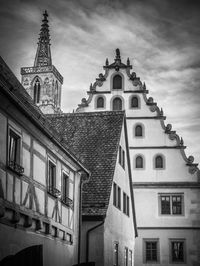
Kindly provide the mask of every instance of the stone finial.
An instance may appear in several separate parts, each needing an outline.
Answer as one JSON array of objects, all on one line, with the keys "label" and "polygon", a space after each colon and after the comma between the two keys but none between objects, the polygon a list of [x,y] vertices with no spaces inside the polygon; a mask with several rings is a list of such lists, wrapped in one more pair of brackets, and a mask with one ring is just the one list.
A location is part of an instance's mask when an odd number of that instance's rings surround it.
[{"label": "stone finial", "polygon": [[127,58],[127,63],[128,67],[130,64],[130,60],[131,59]]},{"label": "stone finial", "polygon": [[143,86],[143,90],[146,90],[146,85],[144,81]]},{"label": "stone finial", "polygon": [[92,82],[90,85],[90,91],[94,90],[93,89]]},{"label": "stone finial", "polygon": [[183,146],[184,144],[183,138],[181,137],[180,141],[180,145]]},{"label": "stone finial", "polygon": [[160,112],[160,116],[163,116],[163,109],[161,108]]},{"label": "stone finial", "polygon": [[120,55],[120,51],[118,47],[116,50],[116,59],[119,60],[121,59]]},{"label": "stone finial", "polygon": [[108,58],[106,58],[106,62],[105,63],[107,67],[109,64]]}]

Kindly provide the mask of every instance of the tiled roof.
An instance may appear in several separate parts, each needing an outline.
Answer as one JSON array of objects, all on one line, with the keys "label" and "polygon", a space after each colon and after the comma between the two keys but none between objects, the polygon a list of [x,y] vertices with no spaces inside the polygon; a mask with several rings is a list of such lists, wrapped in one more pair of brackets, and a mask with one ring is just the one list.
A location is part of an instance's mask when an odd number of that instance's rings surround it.
[{"label": "tiled roof", "polygon": [[83,186],[83,215],[105,215],[106,213],[109,202],[112,185],[116,162],[118,149],[124,117],[124,112],[120,111],[116,112],[100,112],[78,113],[55,115],[47,115],[48,119],[51,121],[52,125],[63,137],[63,145],[65,145],[74,151],[84,165],[90,170],[91,174],[90,181]]}]

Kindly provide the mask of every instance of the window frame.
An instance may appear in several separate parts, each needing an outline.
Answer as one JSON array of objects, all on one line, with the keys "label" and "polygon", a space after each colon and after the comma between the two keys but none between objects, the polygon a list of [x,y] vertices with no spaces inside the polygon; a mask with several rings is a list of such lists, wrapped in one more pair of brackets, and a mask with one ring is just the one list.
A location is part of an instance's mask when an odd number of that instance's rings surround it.
[{"label": "window frame", "polygon": [[129,197],[124,191],[123,193],[123,213],[127,215],[128,216],[130,216],[130,202]]},{"label": "window frame", "polygon": [[[139,170],[144,169],[144,157],[141,155],[139,154],[135,156],[134,165],[135,163],[135,169]],[[137,164],[137,159],[140,158],[142,159],[142,167],[138,167]]]},{"label": "window frame", "polygon": [[113,256],[113,264],[114,266],[118,266],[119,264],[119,242],[115,241],[114,243]]},{"label": "window frame", "polygon": [[[159,214],[160,216],[164,216],[179,217],[184,216],[185,212],[184,214],[184,193],[160,193],[158,194],[159,202]],[[173,205],[173,197],[180,197],[181,201],[180,200],[181,204],[181,213],[173,213],[174,206]],[[169,213],[162,213],[162,197],[169,197]]]},{"label": "window frame", "polygon": [[[165,158],[163,154],[156,154],[154,157],[154,169],[159,170],[165,169]],[[162,167],[158,167],[157,164],[156,160],[157,160],[158,157],[162,158]]]},{"label": "window frame", "polygon": [[[170,238],[169,241],[169,245],[170,263],[173,264],[186,264],[186,240],[182,238]],[[178,261],[174,261],[173,258],[172,242],[173,244],[174,242],[178,242],[183,243],[183,259]]]},{"label": "window frame", "polygon": [[[115,73],[112,78],[112,90],[115,91],[123,90],[123,76],[118,73]],[[120,79],[120,86],[121,84],[120,88],[114,88],[114,84],[116,77],[119,77]]]},{"label": "window frame", "polygon": [[[39,104],[40,103],[41,91],[41,81],[39,77],[37,76],[36,76],[33,83],[33,100],[35,104]],[[36,87],[36,83],[37,81],[39,82],[39,86]]]},{"label": "window frame", "polygon": [[[59,196],[61,194],[59,190],[56,188],[57,182],[56,183],[57,173],[56,162],[55,162],[49,158],[48,159],[48,163],[47,180],[47,189],[48,193],[55,197]],[[50,165],[52,169],[53,167],[53,171],[50,171]],[[50,173],[53,173],[53,176],[52,174],[50,178]]]},{"label": "window frame", "polygon": [[[136,125],[135,123],[133,130],[134,128],[133,133],[134,137],[138,139],[141,139],[145,137],[145,129],[143,124],[141,123],[137,123]],[[142,134],[140,135],[136,135],[136,130],[139,125],[141,128],[141,130]]]},{"label": "window frame", "polygon": [[124,266],[128,266],[129,258],[129,251],[128,247],[125,246],[124,249]]},{"label": "window frame", "polygon": [[[7,145],[7,165],[9,169],[20,175],[23,175],[24,171],[24,169],[22,166],[22,135],[12,127],[10,126],[8,126]],[[13,150],[12,152],[10,151],[14,149],[14,157],[13,159],[13,155],[10,154],[13,153]],[[10,141],[13,140],[12,142]],[[12,143],[14,144],[11,144]]]},{"label": "window frame", "polygon": [[117,209],[121,210],[121,189],[114,181],[113,183],[113,204]]},{"label": "window frame", "polygon": [[[96,97],[96,109],[104,109],[105,107],[105,97],[101,95],[100,95]],[[101,99],[103,100],[103,106],[100,106],[99,108],[98,104],[98,100]]]},{"label": "window frame", "polygon": [[[118,96],[115,96],[112,100],[112,107],[111,105],[112,109],[111,107],[112,111],[122,111],[124,109],[123,104],[123,99],[117,95]],[[119,99],[121,102],[121,108],[119,109],[114,109],[114,102],[117,100],[115,99]]]},{"label": "window frame", "polygon": [[[160,247],[159,238],[144,238],[143,241],[143,263],[148,264],[158,264],[160,261]],[[148,243],[156,243],[156,260],[147,260],[147,248],[146,244]]]},{"label": "window frame", "polygon": [[[129,266],[133,266],[133,251],[129,249],[128,256],[129,256],[129,262],[128,262],[129,264],[128,264]],[[130,263],[129,262],[130,262]]]},{"label": "window frame", "polygon": [[[136,95],[132,95],[130,98],[130,109],[140,109],[140,100],[139,96]],[[133,99],[136,98],[137,98],[137,106],[133,106]]]},{"label": "window frame", "polygon": [[125,150],[121,147],[123,146],[119,145],[119,160],[118,161],[120,165],[121,165],[124,170],[125,168],[125,156],[126,158],[125,154]]}]

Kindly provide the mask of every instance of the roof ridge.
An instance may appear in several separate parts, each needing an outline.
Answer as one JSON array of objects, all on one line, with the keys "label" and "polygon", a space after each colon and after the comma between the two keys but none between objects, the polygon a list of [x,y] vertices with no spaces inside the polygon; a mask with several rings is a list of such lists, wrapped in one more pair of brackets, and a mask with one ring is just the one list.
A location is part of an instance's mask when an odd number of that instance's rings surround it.
[{"label": "roof ridge", "polygon": [[115,115],[113,116],[123,115],[124,117],[125,111],[97,111],[95,112],[85,112],[69,113],[53,114],[47,114],[44,116],[49,117],[59,117],[76,116],[110,116],[108,115],[112,116]]}]

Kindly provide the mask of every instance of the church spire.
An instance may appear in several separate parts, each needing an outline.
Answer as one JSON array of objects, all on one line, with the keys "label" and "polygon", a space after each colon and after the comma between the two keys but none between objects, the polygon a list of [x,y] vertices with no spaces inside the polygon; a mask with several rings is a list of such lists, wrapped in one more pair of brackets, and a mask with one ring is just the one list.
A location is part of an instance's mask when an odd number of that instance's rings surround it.
[{"label": "church spire", "polygon": [[46,10],[45,11],[43,14],[43,18],[40,32],[38,46],[35,59],[34,66],[34,67],[43,66],[51,66],[52,64],[50,46],[50,38],[48,20],[48,14]]}]

